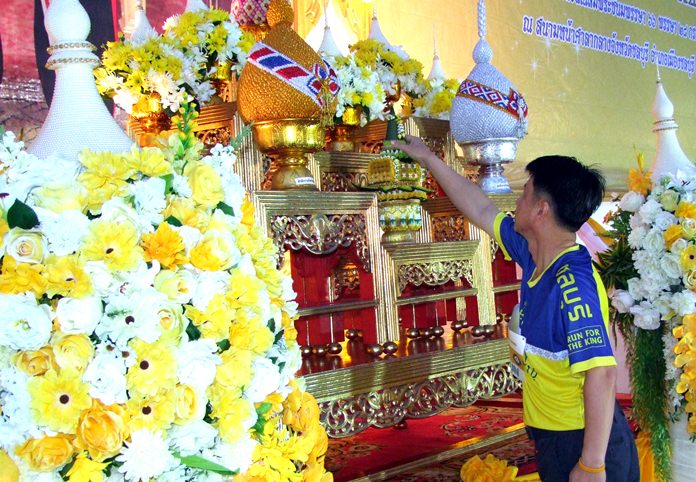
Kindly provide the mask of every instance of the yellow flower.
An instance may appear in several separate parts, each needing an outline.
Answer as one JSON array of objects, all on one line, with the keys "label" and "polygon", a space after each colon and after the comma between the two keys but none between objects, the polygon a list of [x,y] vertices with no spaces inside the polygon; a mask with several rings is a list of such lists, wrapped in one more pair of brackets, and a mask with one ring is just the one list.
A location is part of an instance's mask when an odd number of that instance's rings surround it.
[{"label": "yellow flower", "polygon": [[333,482],[333,476],[330,472],[326,472],[323,463],[308,463],[306,468],[302,472],[303,477],[303,481],[308,482]]},{"label": "yellow flower", "polygon": [[230,395],[220,399],[213,407],[211,416],[217,420],[219,432],[222,439],[232,444],[239,440],[248,430],[246,425],[255,412],[254,405],[246,398]]},{"label": "yellow flower", "polygon": [[144,176],[151,177],[160,177],[172,173],[172,167],[169,161],[165,159],[164,154],[161,149],[147,147],[140,149],[134,146],[131,151],[130,155],[126,158],[133,170],[141,172]]},{"label": "yellow flower", "polygon": [[220,271],[228,269],[238,261],[240,254],[235,244],[234,237],[229,233],[216,230],[210,230],[205,233],[190,253],[190,261],[193,266],[202,270],[211,271]]},{"label": "yellow flower", "polygon": [[89,386],[82,382],[80,373],[73,370],[61,370],[59,374],[51,368],[43,376],[30,378],[27,383],[27,388],[31,397],[30,406],[34,418],[39,425],[44,425],[52,430],[69,434],[75,434],[76,426],[81,412],[91,406],[91,399],[88,394]]},{"label": "yellow flower", "polygon": [[132,224],[125,222],[114,222],[98,220],[90,223],[90,231],[85,240],[82,249],[82,253],[86,260],[103,261],[112,270],[130,270],[135,268],[142,259],[143,252],[138,243],[138,231]]},{"label": "yellow flower", "polygon": [[245,310],[239,310],[235,319],[231,325],[229,332],[229,338],[231,346],[250,351],[258,356],[264,355],[271,347],[274,341],[274,335],[262,321],[259,316],[248,316]]},{"label": "yellow flower", "polygon": [[175,416],[174,423],[181,425],[185,424],[197,418],[202,407],[200,406],[201,402],[199,395],[194,388],[188,385],[178,384],[175,389],[175,393],[174,397],[175,401]]},{"label": "yellow flower", "polygon": [[506,461],[498,459],[490,453],[483,460],[477,455],[468,460],[462,467],[460,473],[462,481],[471,482],[512,482],[516,477],[518,469],[513,466],[508,466]]},{"label": "yellow flower", "polygon": [[93,290],[92,283],[90,277],[84,270],[84,264],[80,258],[76,255],[59,256],[53,255],[49,255],[45,265],[48,284],[46,292],[49,297],[57,295],[74,298],[82,298],[91,294]]},{"label": "yellow flower", "polygon": [[681,221],[681,225],[683,232],[683,237],[688,240],[692,240],[696,238],[696,219],[690,218],[686,218]]},{"label": "yellow flower", "polygon": [[82,374],[94,355],[94,346],[86,334],[80,334],[68,335],[59,333],[54,336],[52,343],[53,351],[57,365],[62,369],[66,369],[73,370]]},{"label": "yellow flower", "polygon": [[687,272],[696,269],[696,245],[690,243],[681,253],[680,257],[681,259],[681,265],[683,272]]},{"label": "yellow flower", "polygon": [[169,303],[159,309],[158,314],[160,318],[160,324],[162,328],[162,334],[160,338],[163,342],[172,343],[177,346],[188,324],[188,322],[184,316],[181,305],[177,303]]},{"label": "yellow flower", "polygon": [[242,211],[242,216],[241,223],[249,227],[253,226],[255,223],[255,208],[253,204],[248,197],[245,197],[242,203],[241,209]]},{"label": "yellow flower", "polygon": [[195,162],[187,164],[184,174],[188,177],[190,186],[192,190],[192,199],[198,204],[207,208],[212,208],[216,206],[224,200],[224,192],[221,178],[212,166],[201,162]]},{"label": "yellow flower", "polygon": [[81,452],[77,457],[69,471],[67,472],[68,482],[103,482],[104,470],[111,462],[104,463],[96,462],[87,458],[86,452]]},{"label": "yellow flower", "polygon": [[176,408],[173,390],[161,390],[157,396],[146,398],[131,398],[128,402],[128,411],[130,416],[129,427],[130,432],[133,432],[144,429],[148,429],[155,432],[168,429],[175,420]]},{"label": "yellow flower", "polygon": [[197,320],[193,320],[195,325],[200,329],[202,337],[214,339],[216,342],[227,339],[232,321],[235,315],[235,311],[229,303],[225,295],[218,293],[213,296],[208,304],[203,318],[204,322],[199,324]]},{"label": "yellow flower", "polygon": [[209,222],[209,215],[202,209],[198,209],[192,199],[177,197],[173,197],[168,200],[168,204],[162,214],[165,219],[172,216],[179,220],[184,225],[189,226],[203,231]]},{"label": "yellow flower", "polygon": [[[217,366],[215,381],[216,384],[221,386],[226,391],[233,390],[241,393],[241,388],[249,384],[252,378],[252,364],[255,357],[247,350],[242,350],[235,348],[230,348],[222,353],[220,356],[222,363]],[[211,400],[214,397],[210,396]]]},{"label": "yellow flower", "polygon": [[160,292],[166,295],[169,300],[183,303],[187,302],[191,299],[194,280],[193,276],[189,271],[181,270],[177,271],[165,270],[161,270],[155,277],[153,285]]},{"label": "yellow flower", "polygon": [[675,216],[679,218],[696,218],[696,204],[683,201],[678,204],[675,212]]},{"label": "yellow flower", "polygon": [[183,239],[167,222],[162,222],[154,233],[147,233],[143,235],[142,246],[144,250],[144,259],[148,262],[155,260],[159,261],[163,268],[171,269],[179,265],[187,262],[185,254],[185,245]]},{"label": "yellow flower", "polygon": [[74,448],[69,437],[63,434],[58,434],[54,436],[48,436],[37,439],[33,438],[29,439],[23,444],[16,449],[16,454],[20,456],[29,466],[32,470],[42,472],[49,472],[60,468],[70,461],[74,453]]},{"label": "yellow flower", "polygon": [[19,262],[33,264],[42,263],[48,251],[47,241],[41,232],[35,231],[31,231],[18,228],[12,228],[4,238],[5,253]]},{"label": "yellow flower", "polygon": [[667,249],[670,249],[674,242],[679,239],[683,236],[683,232],[682,228],[679,224],[675,224],[670,226],[664,231],[663,236],[665,243]]},{"label": "yellow flower", "polygon": [[46,293],[47,281],[43,274],[44,266],[40,264],[19,263],[13,258],[9,256],[5,256],[2,261],[2,274],[0,274],[0,293],[15,294],[19,294],[27,292],[33,292],[38,299]]},{"label": "yellow flower", "polygon": [[118,454],[129,435],[128,429],[129,417],[125,409],[119,405],[115,404],[107,406],[95,398],[91,407],[82,413],[79,420],[75,442],[77,448],[88,451],[91,458],[99,462]]},{"label": "yellow flower", "polygon": [[87,198],[87,191],[82,185],[74,181],[70,181],[59,184],[53,184],[41,186],[32,191],[32,196],[36,206],[59,213],[69,210],[74,210],[83,211],[86,206]]},{"label": "yellow flower", "polygon": [[19,470],[14,461],[9,456],[5,450],[0,449],[0,480],[7,482],[19,482]]},{"label": "yellow flower", "polygon": [[40,376],[44,374],[50,369],[57,369],[52,348],[49,346],[45,346],[37,350],[25,351],[16,353],[12,359],[13,363],[21,370],[25,373],[31,376]]},{"label": "yellow flower", "polygon": [[127,388],[132,397],[147,397],[154,396],[160,390],[171,390],[177,383],[177,366],[173,346],[165,341],[160,341],[150,344],[146,343],[136,337],[130,344],[136,355],[136,363],[128,371],[126,375]]},{"label": "yellow flower", "polygon": [[95,152],[84,149],[79,156],[80,161],[87,169],[77,178],[87,191],[87,207],[93,211],[98,211],[104,203],[114,197],[122,197],[128,194],[128,186],[127,181],[133,177],[135,172],[132,168],[124,159],[123,155],[106,151]]}]

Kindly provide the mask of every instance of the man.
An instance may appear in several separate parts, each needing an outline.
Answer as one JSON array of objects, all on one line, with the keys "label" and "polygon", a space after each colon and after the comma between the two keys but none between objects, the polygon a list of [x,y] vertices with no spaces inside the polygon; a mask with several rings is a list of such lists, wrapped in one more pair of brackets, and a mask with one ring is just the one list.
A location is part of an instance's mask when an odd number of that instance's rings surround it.
[{"label": "man", "polygon": [[574,158],[562,156],[547,156],[536,159],[527,166],[529,177],[518,200],[514,220],[501,213],[478,186],[458,174],[428,149],[420,139],[409,136],[406,141],[392,143],[430,170],[456,207],[472,222],[497,240],[507,259],[512,259],[521,266],[523,274],[521,291],[518,347],[523,361],[523,410],[529,436],[535,442],[538,469],[543,482],[639,482],[639,471],[635,443],[623,413],[615,399],[616,364],[608,338],[608,302],[602,282],[593,268],[590,255],[584,247],[576,244],[576,232],[598,207],[604,195],[604,180],[599,172],[583,165]]}]

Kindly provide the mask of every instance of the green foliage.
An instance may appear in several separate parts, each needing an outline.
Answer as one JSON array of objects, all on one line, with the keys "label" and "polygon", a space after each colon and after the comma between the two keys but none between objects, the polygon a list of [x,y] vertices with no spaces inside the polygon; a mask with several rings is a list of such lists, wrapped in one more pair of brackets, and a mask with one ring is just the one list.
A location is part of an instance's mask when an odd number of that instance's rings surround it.
[{"label": "green foliage", "polygon": [[8,210],[7,215],[7,221],[10,229],[15,228],[15,227],[27,230],[31,229],[39,225],[39,221],[37,216],[33,209],[24,203],[16,199],[13,204]]}]

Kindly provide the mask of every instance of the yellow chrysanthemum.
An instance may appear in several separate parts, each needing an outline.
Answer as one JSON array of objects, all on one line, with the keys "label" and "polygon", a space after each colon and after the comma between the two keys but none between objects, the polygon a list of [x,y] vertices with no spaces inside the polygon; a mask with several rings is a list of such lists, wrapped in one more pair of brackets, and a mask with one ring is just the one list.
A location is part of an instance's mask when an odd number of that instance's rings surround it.
[{"label": "yellow chrysanthemum", "polygon": [[678,218],[696,218],[696,204],[683,201],[678,204],[674,215]]},{"label": "yellow chrysanthemum", "polygon": [[253,204],[248,197],[245,197],[242,203],[241,209],[242,213],[241,223],[249,227],[255,225],[255,208]]},{"label": "yellow chrysanthemum", "polygon": [[124,196],[128,194],[128,180],[132,178],[135,172],[122,155],[106,151],[98,152],[84,150],[79,156],[80,161],[87,169],[78,177],[78,181],[88,190],[87,205],[90,210],[99,210],[103,204],[111,198]]},{"label": "yellow chrysanthemum", "polygon": [[67,472],[68,482],[102,482],[104,479],[104,470],[109,466],[110,462],[102,463],[87,458],[87,452],[81,452],[74,461],[69,471]]},{"label": "yellow chrysanthemum", "polygon": [[217,420],[219,432],[222,439],[232,444],[238,441],[241,437],[247,433],[245,422],[251,418],[255,412],[254,406],[249,400],[242,397],[230,395],[217,400],[217,404],[213,405],[211,416]]},{"label": "yellow chrysanthemum", "polygon": [[161,149],[145,147],[141,149],[133,147],[130,154],[127,157],[127,161],[133,170],[141,172],[144,176],[151,177],[160,177],[172,173],[172,167],[170,163],[165,157]]},{"label": "yellow chrysanthemum", "polygon": [[144,259],[148,262],[155,260],[159,261],[163,268],[170,269],[187,262],[185,254],[185,246],[184,241],[180,234],[176,231],[167,223],[163,221],[154,233],[147,233],[142,236],[142,247],[144,251]]},{"label": "yellow chrysanthemum", "polygon": [[248,308],[253,310],[257,313],[261,313],[261,306],[259,306],[260,298],[260,292],[265,288],[263,282],[255,276],[251,276],[243,272],[239,269],[234,269],[231,274],[230,281],[230,287],[225,296],[231,307],[235,309],[240,308]]},{"label": "yellow chrysanthemum", "polygon": [[2,261],[2,274],[0,274],[0,293],[17,294],[28,292],[33,292],[38,299],[46,293],[48,282],[43,274],[44,270],[44,266],[40,264],[18,263],[12,256],[5,256]]},{"label": "yellow chrysanthemum", "polygon": [[229,338],[231,345],[241,349],[250,351],[258,356],[265,354],[271,347],[274,341],[274,335],[263,322],[260,316],[256,315],[249,316],[246,310],[238,310],[234,321],[231,325],[229,332]]},{"label": "yellow chrysanthemum", "polygon": [[91,406],[91,399],[88,393],[89,386],[81,381],[81,373],[71,370],[61,370],[59,375],[55,370],[48,370],[44,376],[30,378],[27,383],[27,388],[31,397],[30,408],[34,418],[39,425],[43,425],[55,431],[74,435],[81,412]]},{"label": "yellow chrysanthemum", "polygon": [[477,455],[468,460],[462,467],[460,472],[461,480],[469,482],[512,482],[516,477],[518,469],[514,466],[508,466],[506,461],[498,459],[490,453],[483,460]]},{"label": "yellow chrysanthemum", "polygon": [[[246,350],[241,350],[233,347],[223,352],[220,356],[222,363],[217,367],[216,372],[215,383],[211,389],[209,395],[211,401],[221,393],[228,391],[235,391],[241,395],[241,389],[250,383],[253,375],[252,370],[252,366],[254,357],[250,351]],[[215,390],[222,389],[219,393]]]},{"label": "yellow chrysanthemum", "polygon": [[137,230],[132,224],[98,220],[91,223],[89,231],[82,248],[82,254],[86,260],[104,261],[110,270],[130,270],[135,268],[142,259],[143,253],[142,248],[138,245],[139,238]]},{"label": "yellow chrysanthemum", "polygon": [[216,341],[227,339],[232,321],[235,315],[235,311],[224,294],[217,293],[212,297],[202,318],[204,323],[197,323],[197,320],[191,319],[199,329],[203,337],[212,339]]},{"label": "yellow chrysanthemum", "polygon": [[680,257],[681,259],[681,266],[683,272],[687,272],[696,269],[696,245],[691,244],[682,250]]},{"label": "yellow chrysanthemum", "polygon": [[669,226],[664,232],[663,235],[665,242],[666,249],[670,249],[674,242],[682,237],[683,237],[683,228],[678,224]]},{"label": "yellow chrysanthemum", "polygon": [[46,264],[46,276],[48,283],[46,293],[50,298],[57,295],[74,298],[81,298],[90,295],[93,291],[93,286],[90,277],[84,270],[84,264],[80,258],[76,255],[59,256],[53,255],[49,255]]},{"label": "yellow chrysanthemum", "polygon": [[136,355],[136,363],[128,371],[126,375],[127,388],[132,397],[152,397],[159,391],[173,389],[177,382],[177,365],[173,346],[165,341],[161,341],[149,344],[135,337],[130,344]]},{"label": "yellow chrysanthemum", "polygon": [[174,390],[162,390],[156,396],[145,398],[132,398],[127,402],[129,417],[129,430],[131,433],[138,430],[147,429],[154,431],[166,430],[173,424],[176,414],[175,407]]}]

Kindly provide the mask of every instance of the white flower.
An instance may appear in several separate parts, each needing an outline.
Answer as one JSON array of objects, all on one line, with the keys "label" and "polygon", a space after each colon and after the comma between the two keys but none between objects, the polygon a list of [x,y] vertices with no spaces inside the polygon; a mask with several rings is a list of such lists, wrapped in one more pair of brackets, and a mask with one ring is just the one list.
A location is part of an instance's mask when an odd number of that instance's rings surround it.
[{"label": "white flower", "polygon": [[178,227],[172,227],[182,238],[184,243],[186,256],[189,256],[192,248],[196,246],[201,239],[202,233],[197,229],[190,226],[185,225]]},{"label": "white flower", "polygon": [[192,298],[192,305],[196,308],[205,312],[211,299],[217,293],[225,293],[229,288],[230,277],[228,273],[220,271],[218,272],[204,271],[199,274]]},{"label": "white flower", "polygon": [[696,293],[689,290],[686,290],[681,292],[675,293],[672,297],[672,308],[676,311],[678,315],[682,316],[696,312]]},{"label": "white flower", "polygon": [[[629,234],[627,239],[630,246],[635,249],[641,248],[644,239],[648,232],[648,228],[644,225],[640,224],[632,228]],[[630,219],[638,219],[638,216],[634,216]]]},{"label": "white flower", "polygon": [[149,178],[143,181],[139,181],[131,185],[131,192],[134,197],[135,209],[141,220],[145,220],[149,223],[155,225],[160,224],[163,220],[162,211],[166,208],[165,191],[166,180],[159,178]]},{"label": "white flower", "polygon": [[68,210],[57,213],[46,209],[38,208],[34,208],[39,219],[42,231],[47,238],[50,251],[54,254],[61,256],[76,252],[80,246],[84,237],[88,234],[90,221],[82,212],[75,210]]},{"label": "white flower", "polygon": [[22,443],[33,435],[41,434],[34,421],[29,408],[31,397],[27,389],[28,375],[12,367],[0,370],[0,402],[2,402],[2,412],[0,416],[0,447],[10,449]]},{"label": "white flower", "polygon": [[18,350],[37,350],[46,344],[50,338],[52,326],[52,315],[49,305],[38,305],[32,294],[20,295],[12,295],[0,294],[0,344]]},{"label": "white flower", "polygon": [[79,299],[66,297],[59,299],[56,308],[56,318],[60,326],[63,333],[72,334],[82,334],[91,335],[102,316],[103,312],[103,305],[100,297],[91,296]]},{"label": "white flower", "polygon": [[125,223],[136,227],[141,234],[145,232],[153,232],[154,228],[150,222],[140,217],[134,208],[125,202],[123,198],[119,198],[115,197],[103,204],[101,208],[101,220],[110,221],[117,223]]},{"label": "white flower", "polygon": [[160,323],[159,309],[166,297],[152,288],[141,292],[138,297],[119,293],[109,298],[102,318],[94,331],[101,340],[108,338],[122,350],[127,350],[128,341],[136,336],[147,343],[154,343],[160,336],[162,329]]},{"label": "white flower", "polygon": [[675,241],[672,245],[670,249],[670,251],[676,255],[680,255],[683,250],[688,246],[688,242],[681,238]]},{"label": "white flower", "polygon": [[230,444],[226,442],[220,442],[211,450],[204,450],[202,455],[206,458],[232,470],[242,473],[246,472],[250,467],[253,460],[252,456],[258,443],[246,433],[235,444]]},{"label": "white flower", "polygon": [[[673,253],[667,253],[662,257],[662,261],[660,265],[664,272],[667,277],[672,281],[680,279],[682,275],[681,270],[680,260],[679,256]],[[676,284],[672,282],[671,284]]]},{"label": "white flower", "polygon": [[657,255],[665,250],[665,243],[662,231],[658,229],[651,229],[646,236],[643,243],[643,247],[646,251],[652,255]]},{"label": "white flower", "polygon": [[185,198],[190,198],[192,195],[192,191],[187,177],[179,174],[174,174],[172,184],[172,188],[175,194]]},{"label": "white flower", "polygon": [[43,262],[48,252],[48,244],[46,239],[42,232],[35,230],[26,230],[18,228],[13,228],[4,236],[3,245],[5,253],[13,258],[20,263],[37,264]]},{"label": "white flower", "polygon": [[616,290],[611,297],[611,303],[614,308],[620,313],[627,313],[630,307],[634,305],[634,300],[628,291],[622,290]]},{"label": "white flower", "polygon": [[676,224],[677,220],[675,216],[671,212],[661,211],[656,217],[654,222],[654,226],[661,231],[665,231],[670,225]]},{"label": "white flower", "polygon": [[629,293],[634,300],[641,300],[645,298],[645,293],[642,288],[641,279],[639,278],[632,278],[627,281]]},{"label": "white flower", "polygon": [[642,206],[645,201],[645,197],[639,193],[632,191],[628,191],[621,199],[619,203],[619,208],[625,211],[632,212],[636,212]]},{"label": "white flower", "polygon": [[653,307],[650,303],[645,301],[640,303],[640,305],[635,305],[630,308],[630,312],[634,317],[634,324],[640,328],[648,330],[653,330],[659,328],[660,324],[660,314],[658,310]]},{"label": "white flower", "polygon": [[244,391],[245,396],[254,403],[262,402],[267,396],[280,388],[281,377],[278,368],[269,358],[259,357],[253,361],[253,371],[254,375],[251,381]]},{"label": "white flower", "polygon": [[121,404],[127,402],[126,381],[125,374],[127,369],[125,360],[121,355],[121,351],[113,347],[107,348],[107,345],[101,345],[97,350],[95,357],[89,364],[83,376],[83,381],[89,384],[89,395],[93,398],[98,399],[107,406],[116,403]]},{"label": "white flower", "polygon": [[96,294],[102,297],[106,297],[111,293],[115,292],[118,284],[118,280],[114,278],[113,274],[103,261],[87,261],[84,266],[84,270],[91,280]]},{"label": "white flower", "polygon": [[132,431],[130,439],[115,460],[123,464],[117,470],[124,475],[126,480],[136,482],[156,477],[162,473],[176,467],[179,463],[170,452],[167,443],[159,434],[144,430]]},{"label": "white flower", "polygon": [[202,420],[196,420],[184,425],[174,425],[169,432],[169,437],[172,443],[173,448],[179,452],[182,456],[190,456],[198,453],[213,446],[217,432],[215,428]]},{"label": "white flower", "polygon": [[656,217],[659,213],[663,211],[661,204],[653,199],[649,199],[639,208],[638,213],[643,223],[646,224],[652,225]]},{"label": "white flower", "polygon": [[178,372],[177,373],[180,383],[189,385],[202,392],[212,383],[215,378],[217,367],[222,362],[216,352],[218,348],[213,339],[200,339],[191,342],[185,343],[179,347],[176,353]]}]

